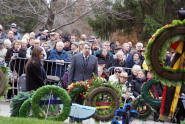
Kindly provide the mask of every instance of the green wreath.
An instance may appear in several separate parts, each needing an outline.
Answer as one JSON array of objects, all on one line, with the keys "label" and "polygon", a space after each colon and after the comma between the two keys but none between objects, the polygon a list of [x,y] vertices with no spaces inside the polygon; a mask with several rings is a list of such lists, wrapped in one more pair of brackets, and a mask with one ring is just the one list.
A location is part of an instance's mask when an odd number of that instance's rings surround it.
[{"label": "green wreath", "polygon": [[10,104],[10,108],[11,116],[16,117],[20,116],[19,115],[19,111],[21,106],[24,102],[25,101],[30,98],[33,94],[34,93],[24,92],[19,92],[18,95],[14,96],[12,99]]},{"label": "green wreath", "polygon": [[[141,119],[145,119],[149,116],[150,116],[152,112],[151,107],[147,104],[146,103],[144,99],[143,99],[140,95],[137,100],[136,100],[132,103],[133,109],[138,111],[139,115],[140,120]],[[141,110],[139,109],[144,108],[145,106],[145,110]]]},{"label": "green wreath", "polygon": [[29,104],[31,105],[31,101],[33,99],[30,98],[25,101],[24,102],[21,106],[19,110],[19,117],[28,117],[29,113],[31,109],[31,106],[30,107]]},{"label": "green wreath", "polygon": [[40,106],[39,107],[40,101],[41,99],[44,95],[49,94],[52,92],[52,94],[56,95],[56,97],[60,97],[60,98],[63,103],[63,108],[62,112],[61,112],[57,115],[54,117],[48,117],[48,119],[54,120],[63,121],[68,118],[71,108],[71,99],[66,90],[57,86],[53,85],[47,85],[45,86],[44,86],[40,88],[36,91],[35,92],[33,96],[32,97],[31,105],[31,109],[33,113],[34,116],[42,119],[45,118],[45,114],[41,111]]},{"label": "green wreath", "polygon": [[169,86],[173,85],[174,86],[181,85],[183,80],[185,80],[185,69],[183,68],[176,70],[172,70],[172,68],[163,66],[164,62],[164,60],[163,60],[166,54],[167,49],[170,47],[171,43],[173,43],[177,41],[184,41],[185,39],[185,20],[181,21],[182,20],[174,20],[172,23],[172,24],[165,25],[165,26],[157,30],[156,32],[149,41],[146,48],[145,55],[145,60],[148,66],[150,71],[152,72],[152,76],[157,80],[158,80],[165,85]]},{"label": "green wreath", "polygon": [[161,105],[161,100],[159,100],[152,98],[150,94],[149,93],[150,88],[151,90],[152,85],[154,85],[158,83],[153,79],[151,79],[151,80],[145,83],[142,87],[141,91],[141,95],[147,104],[148,104],[155,107],[160,107]]}]

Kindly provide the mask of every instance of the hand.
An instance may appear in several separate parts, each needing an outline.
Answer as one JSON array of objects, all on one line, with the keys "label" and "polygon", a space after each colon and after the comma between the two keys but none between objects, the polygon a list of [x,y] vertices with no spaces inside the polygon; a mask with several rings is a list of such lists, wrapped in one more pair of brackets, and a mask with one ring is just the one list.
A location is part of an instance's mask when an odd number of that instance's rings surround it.
[{"label": "hand", "polygon": [[64,63],[64,60],[60,60],[60,63]]},{"label": "hand", "polygon": [[60,63],[60,60],[56,60],[56,63]]},{"label": "hand", "polygon": [[12,55],[11,60],[15,60],[16,59],[14,55],[13,57]]},{"label": "hand", "polygon": [[185,93],[180,94],[183,96],[185,96]]}]

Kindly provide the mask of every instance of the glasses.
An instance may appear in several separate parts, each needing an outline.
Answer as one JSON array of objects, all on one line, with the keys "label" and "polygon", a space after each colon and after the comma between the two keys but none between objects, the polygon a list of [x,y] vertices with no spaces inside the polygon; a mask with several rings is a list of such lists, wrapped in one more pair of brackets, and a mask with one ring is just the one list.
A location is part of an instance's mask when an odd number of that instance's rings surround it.
[{"label": "glasses", "polygon": [[115,73],[121,73],[121,71],[115,71]]}]

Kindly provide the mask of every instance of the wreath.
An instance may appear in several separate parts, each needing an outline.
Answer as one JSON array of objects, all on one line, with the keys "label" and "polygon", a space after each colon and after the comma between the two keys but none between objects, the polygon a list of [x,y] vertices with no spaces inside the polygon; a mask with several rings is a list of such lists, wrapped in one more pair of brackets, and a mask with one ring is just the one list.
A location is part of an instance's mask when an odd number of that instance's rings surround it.
[{"label": "wreath", "polygon": [[145,119],[149,116],[150,116],[152,112],[151,107],[147,104],[146,103],[144,99],[140,96],[139,96],[137,100],[134,101],[132,105],[133,105],[133,109],[138,111],[139,115],[140,120],[141,119]]},{"label": "wreath", "polygon": [[24,102],[26,100],[30,98],[33,94],[31,94],[28,92],[19,92],[17,96],[13,97],[10,104],[11,112],[11,116],[16,117],[20,116],[19,115],[19,111],[21,107],[21,106]]},{"label": "wreath", "polygon": [[148,66],[150,71],[152,72],[152,76],[157,80],[158,80],[165,85],[169,86],[173,85],[174,86],[180,85],[183,83],[181,82],[185,80],[185,69],[183,68],[177,69],[179,70],[174,70],[170,67],[163,66],[164,64],[164,60],[163,60],[166,54],[167,49],[169,48],[171,44],[177,41],[184,41],[185,39],[185,35],[184,37],[185,31],[185,20],[181,21],[182,20],[175,20],[171,23],[173,24],[168,24],[161,28],[157,30],[155,34],[150,38],[146,48],[145,55],[145,60]]},{"label": "wreath", "polygon": [[[117,108],[118,110],[120,103],[120,98],[117,92],[112,88],[101,86],[100,87],[93,89],[88,95],[86,99],[87,100],[86,103],[87,106],[92,106],[97,108],[97,111],[94,116],[95,119],[98,120],[106,121],[112,119]],[[101,103],[103,102],[101,101],[107,101],[105,102]]]},{"label": "wreath", "polygon": [[158,107],[158,109],[161,105],[161,100],[155,99],[152,97],[151,96],[149,92],[150,88],[151,90],[152,85],[154,85],[158,83],[153,79],[151,79],[151,80],[145,83],[142,87],[141,91],[141,95],[147,104],[152,105],[150,106]]},{"label": "wreath", "polygon": [[63,104],[63,108],[62,112],[61,112],[54,117],[48,117],[48,119],[54,120],[63,121],[68,118],[71,108],[71,99],[66,90],[57,86],[53,85],[48,85],[44,86],[40,88],[36,91],[35,92],[33,96],[32,95],[31,108],[32,111],[34,116],[40,118],[45,118],[46,115],[41,111],[40,106],[40,101],[42,97],[51,93],[52,95],[56,95],[55,96],[60,98]]},{"label": "wreath", "polygon": [[81,82],[71,83],[73,84],[69,85],[68,90],[69,95],[71,98],[72,102],[76,103],[80,99],[83,104],[84,99],[84,95],[88,87],[87,88],[88,82],[79,81]]},{"label": "wreath", "polygon": [[23,104],[21,106],[19,110],[19,117],[28,117],[29,115],[29,113],[31,109],[31,100],[33,99],[30,98],[26,100],[25,100]]}]

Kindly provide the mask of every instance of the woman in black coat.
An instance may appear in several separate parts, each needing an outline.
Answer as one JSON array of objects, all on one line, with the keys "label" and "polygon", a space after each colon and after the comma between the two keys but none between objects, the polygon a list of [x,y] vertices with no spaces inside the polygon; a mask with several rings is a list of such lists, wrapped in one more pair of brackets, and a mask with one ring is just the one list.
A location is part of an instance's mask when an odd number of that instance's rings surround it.
[{"label": "woman in black coat", "polygon": [[40,87],[44,85],[44,81],[47,79],[45,71],[42,65],[40,60],[43,58],[43,50],[39,47],[35,47],[32,52],[32,54],[30,58],[26,64],[26,83],[27,91],[37,90]]}]

